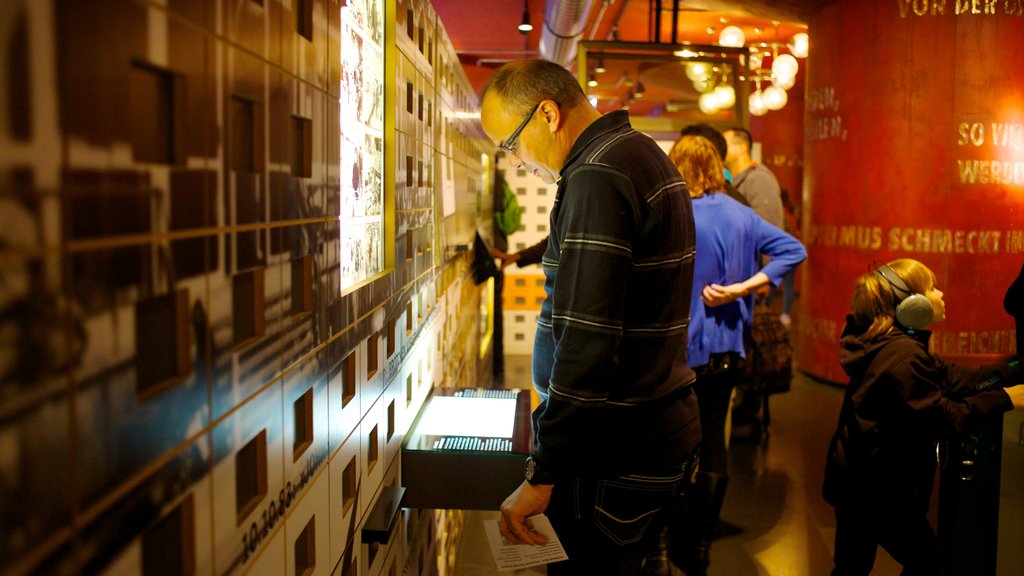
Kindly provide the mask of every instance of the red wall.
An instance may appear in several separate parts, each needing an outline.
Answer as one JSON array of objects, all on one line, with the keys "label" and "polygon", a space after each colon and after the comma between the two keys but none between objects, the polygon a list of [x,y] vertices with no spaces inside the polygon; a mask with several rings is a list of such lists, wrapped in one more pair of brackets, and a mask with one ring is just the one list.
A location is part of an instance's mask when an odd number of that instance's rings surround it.
[{"label": "red wall", "polygon": [[[1002,310],[1002,297],[1024,262],[1024,58],[1024,16],[1017,0],[948,0],[939,2],[896,0],[840,0],[817,13],[810,22],[811,54],[806,63],[804,167],[804,239],[810,255],[803,268],[798,328],[799,366],[811,374],[833,381],[846,381],[838,363],[838,341],[855,280],[873,259],[916,258],[935,270],[938,288],[946,294],[947,322],[934,326],[933,350],[948,355],[1006,354],[1014,351],[1012,319]],[[977,165],[1015,171],[1004,181],[972,179],[963,168]]]},{"label": "red wall", "polygon": [[775,174],[781,187],[788,190],[791,200],[799,206],[802,198],[803,177],[804,119],[804,90],[807,60],[799,60],[800,68],[794,86],[788,90],[788,102],[782,110],[769,112],[762,117],[751,117],[750,128],[753,139],[762,143],[762,163]]}]

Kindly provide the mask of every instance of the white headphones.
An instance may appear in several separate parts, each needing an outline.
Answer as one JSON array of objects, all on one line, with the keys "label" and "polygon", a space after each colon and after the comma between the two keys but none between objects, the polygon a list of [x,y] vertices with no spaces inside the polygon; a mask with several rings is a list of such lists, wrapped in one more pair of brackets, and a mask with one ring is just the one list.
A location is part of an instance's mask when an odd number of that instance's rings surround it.
[{"label": "white headphones", "polygon": [[901,325],[909,329],[918,330],[925,328],[932,322],[934,311],[932,303],[925,295],[912,292],[906,284],[893,269],[886,264],[879,264],[876,260],[873,264],[875,268],[874,272],[887,282],[892,288],[897,299],[895,310],[895,319]]}]

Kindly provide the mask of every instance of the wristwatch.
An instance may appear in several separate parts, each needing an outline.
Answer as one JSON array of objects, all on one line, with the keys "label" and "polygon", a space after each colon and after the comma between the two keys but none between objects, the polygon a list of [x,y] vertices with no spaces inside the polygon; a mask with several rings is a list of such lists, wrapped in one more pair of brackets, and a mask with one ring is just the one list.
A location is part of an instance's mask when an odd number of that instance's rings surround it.
[{"label": "wristwatch", "polygon": [[527,458],[526,463],[525,478],[528,483],[532,485],[541,485],[539,484],[549,485],[555,483],[555,479],[548,471],[541,467],[532,455]]}]

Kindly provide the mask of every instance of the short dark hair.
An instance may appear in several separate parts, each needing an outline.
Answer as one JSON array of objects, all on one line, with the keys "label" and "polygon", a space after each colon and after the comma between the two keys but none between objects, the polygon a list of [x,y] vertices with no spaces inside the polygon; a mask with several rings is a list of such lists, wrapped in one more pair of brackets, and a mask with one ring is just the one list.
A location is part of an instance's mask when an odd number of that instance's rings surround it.
[{"label": "short dark hair", "polygon": [[565,68],[555,63],[541,59],[527,59],[509,62],[497,70],[486,82],[481,93],[481,101],[492,91],[520,113],[525,114],[532,107],[544,99],[552,99],[562,107],[573,108],[586,103],[586,97],[577,79]]},{"label": "short dark hair", "polygon": [[740,140],[746,144],[748,150],[752,149],[752,137],[750,132],[745,128],[740,126],[736,126],[725,129],[723,132],[732,132],[740,137]]},{"label": "short dark hair", "polygon": [[716,128],[705,122],[700,123],[692,124],[685,127],[680,131],[680,136],[687,136],[689,135],[702,136],[708,139],[714,146],[723,160],[727,157],[727,143],[725,137]]}]

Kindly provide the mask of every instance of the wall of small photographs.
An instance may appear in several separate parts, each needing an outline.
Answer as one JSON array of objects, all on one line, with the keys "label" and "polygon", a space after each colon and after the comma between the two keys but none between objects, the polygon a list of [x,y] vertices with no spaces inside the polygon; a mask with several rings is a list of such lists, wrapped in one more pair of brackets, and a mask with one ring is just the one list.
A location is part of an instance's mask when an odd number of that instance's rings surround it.
[{"label": "wall of small photographs", "polygon": [[384,231],[384,24],[383,3],[379,1],[349,3],[341,9],[341,79],[339,103],[340,173],[340,221],[342,258],[340,283],[343,290],[384,270]]},{"label": "wall of small photographs", "polygon": [[472,125],[454,112],[476,110],[477,102],[442,27],[427,0],[13,0],[0,3],[0,436],[0,574],[225,574],[344,575],[451,574],[461,533],[462,513],[448,510],[403,510],[385,542],[363,540],[362,528],[384,492],[402,484],[401,441],[433,386],[485,386],[491,359],[481,352],[480,291],[468,271],[475,222],[490,222],[483,163]]}]

